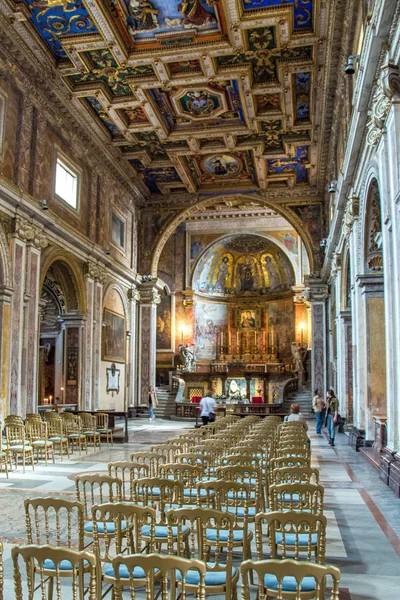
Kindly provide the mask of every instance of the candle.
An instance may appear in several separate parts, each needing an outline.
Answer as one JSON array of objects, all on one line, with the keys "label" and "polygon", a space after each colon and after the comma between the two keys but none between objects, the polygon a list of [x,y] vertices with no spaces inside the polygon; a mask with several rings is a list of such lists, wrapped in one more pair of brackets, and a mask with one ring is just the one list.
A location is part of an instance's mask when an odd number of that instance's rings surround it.
[{"label": "candle", "polygon": [[273,349],[274,345],[274,331],[272,327],[271,332],[271,346]]}]

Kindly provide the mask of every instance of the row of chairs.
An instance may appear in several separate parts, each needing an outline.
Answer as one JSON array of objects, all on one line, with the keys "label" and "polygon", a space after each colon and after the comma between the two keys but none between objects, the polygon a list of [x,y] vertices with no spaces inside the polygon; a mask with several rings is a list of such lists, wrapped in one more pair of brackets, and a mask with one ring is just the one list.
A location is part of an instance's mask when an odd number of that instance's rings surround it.
[{"label": "row of chairs", "polygon": [[[265,502],[265,480],[270,478],[270,460],[279,462],[272,472],[276,476],[279,469],[292,469],[284,477],[293,476],[293,469],[302,477],[318,477],[318,472],[309,467],[310,451],[304,447],[301,431],[291,433],[276,422],[249,417],[240,422],[227,418],[171,441],[170,448],[153,447],[150,453],[134,453],[126,463],[110,463],[108,475],[83,474],[76,478],[77,501],[38,499],[26,501],[27,540],[31,549],[37,548],[35,575],[48,578],[52,587],[57,577],[72,577],[78,586],[83,586],[83,575],[90,572],[90,582],[97,580],[99,589],[99,567],[95,568],[87,557],[89,545],[101,570],[102,582],[112,587],[115,598],[120,598],[124,587],[129,587],[133,598],[138,586],[145,584],[147,595],[158,581],[165,590],[167,578],[170,591],[194,592],[201,598],[205,594],[224,593],[227,599],[235,598],[238,579],[242,572],[242,596],[247,599],[254,573],[258,575],[258,594],[264,597],[291,598],[321,598],[326,576],[333,576],[332,598],[337,599],[340,574],[337,569],[309,562],[314,555],[316,563],[324,563],[326,518],[322,515],[322,502],[314,503],[306,486],[321,487],[316,483],[272,483],[267,495],[273,512],[260,512]],[[57,562],[50,563],[49,543],[54,547],[67,546],[78,554],[68,564],[71,568],[61,569]],[[250,524],[254,524],[258,562],[252,562]],[[155,550],[178,555],[177,561],[168,564],[164,554],[153,555]],[[240,569],[233,567],[233,552],[240,550],[242,562]],[[278,561],[265,559],[265,541],[269,534],[269,557],[283,557]],[[239,463],[245,447],[253,450],[245,455],[247,463],[234,465],[234,456]],[[298,559],[305,554],[306,563],[285,559],[290,552]],[[212,449],[213,460],[204,460],[207,447]],[[293,509],[294,490],[290,486],[297,488],[297,510]],[[302,473],[299,460],[308,462],[306,474]],[[62,528],[59,521],[63,513],[70,515]],[[288,456],[279,456],[290,440]],[[48,522],[50,513],[57,520],[52,528]],[[188,460],[189,453],[199,458],[192,465]],[[304,589],[305,573],[313,579]],[[290,580],[291,592],[287,590],[288,576],[295,577]],[[61,531],[68,532],[67,539],[61,537]],[[14,556],[24,558],[17,548]],[[292,461],[281,467],[281,460]]]},{"label": "row of chairs", "polygon": [[16,469],[20,458],[25,474],[25,466],[29,461],[34,471],[35,457],[37,461],[43,459],[47,467],[49,459],[54,465],[55,459],[55,449],[58,449],[62,461],[65,453],[69,457],[76,448],[80,456],[83,450],[88,453],[88,444],[92,444],[94,450],[101,447],[101,436],[105,437],[108,446],[109,442],[113,443],[113,434],[108,425],[108,415],[104,413],[93,415],[89,413],[82,413],[78,416],[68,412],[63,412],[60,417],[55,411],[46,411],[42,420],[41,415],[36,413],[28,414],[25,421],[18,415],[10,415],[5,418],[4,425],[4,438],[0,434],[0,467],[4,468],[7,478],[14,459]]}]

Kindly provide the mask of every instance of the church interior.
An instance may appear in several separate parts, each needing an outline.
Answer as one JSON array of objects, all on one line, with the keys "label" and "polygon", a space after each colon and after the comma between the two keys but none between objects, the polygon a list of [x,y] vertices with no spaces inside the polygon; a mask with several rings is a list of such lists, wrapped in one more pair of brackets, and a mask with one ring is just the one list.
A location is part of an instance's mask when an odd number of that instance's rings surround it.
[{"label": "church interior", "polygon": [[0,599],[96,600],[204,598],[225,595],[226,600],[399,600],[400,579],[400,0],[0,0]]}]

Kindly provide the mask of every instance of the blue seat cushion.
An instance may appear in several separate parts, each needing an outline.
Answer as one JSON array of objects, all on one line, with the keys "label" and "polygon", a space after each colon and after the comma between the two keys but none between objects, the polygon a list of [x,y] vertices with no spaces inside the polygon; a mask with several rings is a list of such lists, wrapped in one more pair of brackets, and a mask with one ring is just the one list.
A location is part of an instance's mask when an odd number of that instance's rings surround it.
[{"label": "blue seat cushion", "polygon": [[[205,577],[205,586],[215,586],[224,585],[226,582],[226,571],[207,571]],[[198,571],[194,570],[189,570],[186,575],[185,580],[187,584],[192,585],[198,585],[200,581],[200,575]],[[176,571],[176,577],[177,581],[182,581],[182,575],[180,571]],[[233,578],[236,573],[236,569],[232,567],[231,577]],[[215,563],[207,563],[207,567],[213,568]],[[222,567],[224,565],[219,565]]]},{"label": "blue seat cushion", "polygon": [[[285,576],[282,580],[282,591],[289,592],[295,592],[297,583],[295,577],[291,576]],[[314,577],[304,577],[301,582],[301,592],[313,592],[316,588],[316,583]],[[279,589],[278,588],[278,581],[275,575],[270,574],[266,574],[264,578],[264,585],[268,588],[275,590]]]},{"label": "blue seat cushion", "polygon": [[25,451],[30,451],[32,450],[32,446],[26,445],[25,444],[25,448],[22,444],[21,445],[17,444],[19,445],[10,445],[10,450],[13,450],[22,451],[25,449]]},{"label": "blue seat cushion", "polygon": [[[74,569],[70,561],[66,560],[62,560],[59,564],[59,570],[62,571],[66,571]],[[43,568],[49,570],[56,570],[56,567],[54,562],[50,559],[46,559],[43,563]],[[84,560],[84,567],[87,566],[88,562],[87,560]]]},{"label": "blue seat cushion", "polygon": [[[206,529],[206,539],[210,541],[216,541],[217,537],[217,529]],[[243,530],[233,530],[233,541],[236,542],[243,541]],[[229,530],[219,530],[219,542],[228,542]]]},{"label": "blue seat cushion", "polygon": [[39,446],[52,445],[51,441],[41,440],[36,440],[32,442],[32,446]]},{"label": "blue seat cushion", "polygon": [[[168,539],[168,527],[164,526],[156,525],[155,528],[155,537]],[[143,536],[146,537],[150,536],[151,529],[151,525],[144,525],[141,531]],[[172,537],[176,537],[178,533],[178,527],[172,527]],[[182,530],[183,535],[189,531],[189,526],[183,525]]]},{"label": "blue seat cushion", "polygon": [[217,477],[211,476],[203,476],[201,479],[202,482],[209,481],[213,481],[217,480]]},{"label": "blue seat cushion", "polygon": [[[296,534],[284,533],[285,541],[286,546],[295,546],[296,542]],[[310,537],[308,534],[300,534],[297,536],[298,540],[298,545],[307,547],[309,543]],[[277,544],[282,544],[282,533],[275,533],[275,539]],[[318,534],[311,534],[311,544],[316,545],[318,542]]]},{"label": "blue seat cushion", "polygon": [[86,436],[82,433],[83,434],[77,433],[72,433],[67,435],[69,436],[67,437],[72,438],[83,438]]},{"label": "blue seat cushion", "polygon": [[[106,533],[110,534],[115,533],[115,526],[114,522],[108,522],[105,524],[106,526]],[[85,523],[84,527],[84,531],[88,532],[93,533],[93,521],[89,521]],[[98,522],[97,525],[98,533],[103,534],[105,533],[104,529],[104,522]],[[125,521],[121,521],[121,529],[124,530],[126,529],[126,523]]]},{"label": "blue seat cushion", "polygon": [[50,436],[49,441],[62,441],[67,442],[68,440],[68,439],[64,437],[54,436],[55,437],[51,437]]},{"label": "blue seat cushion", "polygon": [[[147,488],[147,495],[150,496],[160,496],[160,489],[159,487],[155,487],[153,488]],[[143,495],[143,489],[138,489],[137,492],[139,495]]]},{"label": "blue seat cushion", "polygon": [[[236,515],[239,518],[244,518],[245,514],[245,510],[244,507],[239,506],[237,508],[233,506],[227,506],[229,507],[225,507],[221,510],[226,510],[231,513]],[[254,518],[256,514],[256,510],[255,507],[249,507],[247,511],[247,514],[248,518]]]},{"label": "blue seat cushion", "polygon": [[[188,489],[184,489],[184,497],[197,497],[198,495],[198,490],[195,488],[186,488]],[[200,489],[200,497],[202,498],[207,497],[207,490],[203,489]],[[212,489],[209,493],[213,496],[214,492]]]},{"label": "blue seat cushion", "polygon": [[[103,572],[105,576],[111,577],[115,578],[115,573],[111,563],[105,563],[103,568]],[[145,572],[140,566],[136,566],[132,573],[133,577],[137,579],[144,579],[146,576]],[[119,565],[119,576],[124,579],[129,579],[130,575],[129,571],[125,565]]]}]

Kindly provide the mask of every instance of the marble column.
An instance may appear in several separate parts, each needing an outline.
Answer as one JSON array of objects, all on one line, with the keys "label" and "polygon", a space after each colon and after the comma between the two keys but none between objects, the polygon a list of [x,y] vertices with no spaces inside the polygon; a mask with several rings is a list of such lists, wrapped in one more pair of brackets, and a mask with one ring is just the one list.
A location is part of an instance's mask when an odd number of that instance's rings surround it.
[{"label": "marble column", "polygon": [[312,324],[311,339],[311,372],[312,390],[319,388],[325,394],[327,383],[327,346],[326,315],[326,301],[328,297],[328,286],[317,279],[306,278],[306,284],[305,297],[311,304],[311,320]]},{"label": "marble column", "polygon": [[27,413],[31,413],[36,412],[38,400],[38,376],[39,318],[39,311],[40,291],[39,287],[40,275],[40,262],[41,252],[30,243],[26,249],[27,254],[25,306],[24,340],[23,355],[23,372],[21,384],[22,386],[22,405],[23,417]]},{"label": "marble column", "polygon": [[100,348],[101,341],[102,307],[102,294],[104,278],[104,269],[100,264],[89,261],[86,266],[86,291],[87,305],[84,350],[85,358],[84,362],[83,389],[82,407],[86,410],[93,410],[99,407],[99,396],[100,362],[101,355]]},{"label": "marble column", "polygon": [[128,292],[129,308],[130,334],[129,338],[127,339],[128,345],[128,350],[127,379],[128,389],[127,400],[128,406],[134,406],[139,404],[138,397],[138,389],[137,380],[135,376],[137,367],[137,331],[137,311],[138,303],[140,300],[140,294],[135,286],[132,286]]},{"label": "marble column", "polygon": [[64,342],[64,356],[65,364],[64,368],[65,376],[64,404],[77,404],[78,409],[82,409],[84,402],[84,386],[85,364],[86,358],[85,351],[86,325],[87,315],[72,312],[67,314],[63,315],[65,329]]},{"label": "marble column", "polygon": [[0,286],[0,367],[0,420],[2,421],[7,414],[7,403],[9,395],[9,386],[10,372],[9,368],[10,362],[10,329],[11,307],[13,292],[12,288],[5,286]]},{"label": "marble column", "polygon": [[156,315],[157,305],[161,300],[160,296],[156,288],[156,281],[152,280],[147,282],[142,283],[139,289],[140,295],[139,324],[139,350],[138,373],[138,392],[137,403],[139,404],[145,400],[148,390],[150,386],[155,386],[156,366]]},{"label": "marble column", "polygon": [[103,285],[104,281],[102,277],[100,277],[95,281],[94,290],[93,324],[93,342],[92,365],[93,381],[92,385],[93,393],[93,409],[98,409],[100,406],[100,376],[101,354],[102,319],[103,311]]}]

